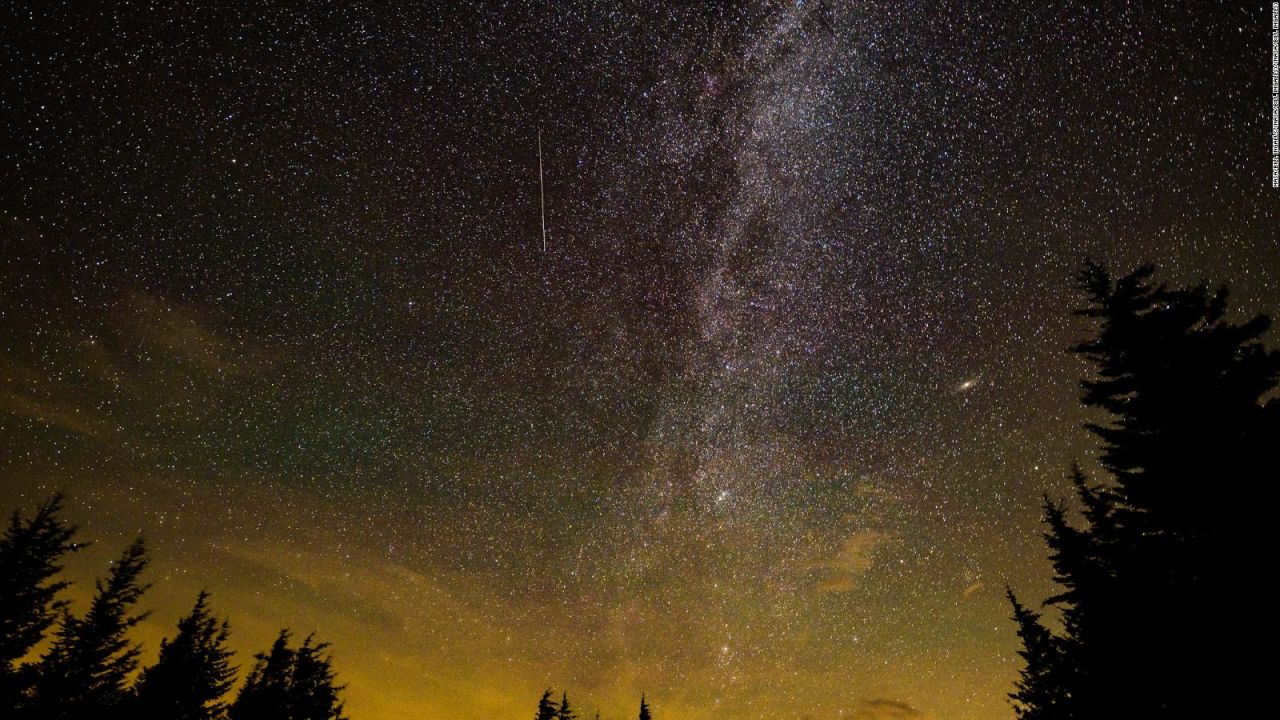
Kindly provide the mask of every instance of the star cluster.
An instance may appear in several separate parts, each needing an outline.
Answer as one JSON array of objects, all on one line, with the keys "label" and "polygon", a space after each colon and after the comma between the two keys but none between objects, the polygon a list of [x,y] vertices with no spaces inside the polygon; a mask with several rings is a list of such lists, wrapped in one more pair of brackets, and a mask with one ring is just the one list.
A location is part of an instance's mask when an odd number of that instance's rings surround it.
[{"label": "star cluster", "polygon": [[[1041,495],[1066,493],[1069,462],[1091,456],[1075,394],[1084,367],[1065,350],[1085,333],[1070,278],[1086,255],[1123,267],[1152,260],[1169,279],[1229,281],[1239,306],[1270,311],[1280,299],[1275,193],[1268,189],[1266,4],[795,2],[731,3],[359,3],[48,3],[6,8],[0,112],[0,437],[0,500],[27,507],[60,487],[95,546],[72,561],[80,601],[108,556],[141,529],[155,548],[153,615],[142,628],[149,653],[201,587],[230,619],[242,654],[261,648],[283,624],[332,640],[353,718],[523,717],[546,685],[567,689],[582,711],[622,719],[645,691],[660,718],[1004,718],[1018,658],[1003,586],[1043,597],[1049,580],[1038,528]],[[543,133],[548,249],[540,243],[537,133]]]}]

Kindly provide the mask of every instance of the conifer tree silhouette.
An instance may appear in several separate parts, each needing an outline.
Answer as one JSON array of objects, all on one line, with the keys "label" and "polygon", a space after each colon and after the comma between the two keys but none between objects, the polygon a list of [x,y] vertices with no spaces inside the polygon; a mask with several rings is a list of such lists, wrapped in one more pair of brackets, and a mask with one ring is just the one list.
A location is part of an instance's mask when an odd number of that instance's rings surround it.
[{"label": "conifer tree silhouette", "polygon": [[[133,610],[149,586],[139,580],[149,561],[145,543],[138,537],[113,564],[106,578],[98,580],[87,611],[81,616],[73,615],[56,595],[70,583],[56,579],[62,556],[83,546],[73,541],[76,529],[61,519],[62,497],[55,494],[28,519],[15,511],[0,538],[0,720],[346,720],[328,646],[309,635],[298,649],[289,647],[289,631],[282,630],[269,652],[256,655],[254,666],[232,705],[222,702],[233,682],[232,652],[226,647],[230,626],[209,613],[207,592],[200,593],[190,613],[179,621],[176,636],[162,641],[157,662],[139,673],[133,687],[127,685],[137,669],[140,646],[130,640],[130,631],[148,616]],[[38,661],[14,666],[38,645],[57,618],[58,628],[47,651]],[[549,718],[554,718],[558,707],[552,702]]]},{"label": "conifer tree silhouette", "polygon": [[557,720],[577,720],[576,714],[572,709],[568,700],[567,691],[562,694],[562,699],[559,705],[556,715]]},{"label": "conifer tree silhouette", "polygon": [[208,608],[208,592],[201,591],[190,613],[178,621],[178,631],[172,640],[163,640],[157,662],[143,672],[137,684],[132,715],[139,720],[214,720],[223,716],[227,704],[220,700],[231,688],[235,674],[231,661],[232,653],[226,646],[230,630],[227,622],[215,620]]},{"label": "conifer tree silhouette", "polygon": [[535,720],[556,720],[559,712],[559,707],[552,698],[552,690],[549,688],[544,691],[539,701]]},{"label": "conifer tree silhouette", "polygon": [[255,655],[255,662],[228,713],[230,720],[266,720],[284,715],[289,703],[289,687],[291,671],[294,661],[294,652],[288,645],[290,634],[286,628],[280,632],[269,651]]},{"label": "conifer tree silhouette", "polygon": [[283,629],[268,653],[255,655],[255,664],[228,712],[229,720],[345,720],[339,696],[342,687],[334,684],[336,677],[331,665],[331,658],[325,654],[329,643],[315,643],[312,636],[307,637],[301,647],[293,649],[288,646],[289,632]]},{"label": "conifer tree silhouette", "polygon": [[33,517],[25,518],[15,509],[0,540],[0,708],[20,708],[31,691],[35,676],[35,666],[18,667],[18,662],[40,642],[66,606],[56,596],[70,584],[66,581],[52,579],[62,570],[61,557],[83,546],[73,541],[76,529],[60,517],[63,499],[58,493],[38,507]]},{"label": "conifer tree silhouette", "polygon": [[1045,602],[1061,611],[1063,633],[1051,638],[1038,617],[1013,602],[1027,665],[1013,698],[1020,718],[1110,718],[1220,715],[1223,689],[1235,686],[1231,659],[1250,626],[1237,604],[1250,579],[1241,560],[1255,555],[1263,540],[1262,511],[1276,475],[1274,452],[1280,445],[1280,402],[1273,396],[1280,373],[1280,355],[1261,344],[1270,320],[1259,315],[1238,325],[1226,320],[1227,294],[1224,288],[1211,293],[1204,285],[1175,289],[1149,283],[1153,270],[1146,266],[1114,282],[1103,267],[1089,262],[1079,278],[1091,305],[1078,313],[1099,322],[1096,337],[1073,348],[1093,364],[1097,375],[1082,382],[1082,402],[1109,418],[1085,426],[1102,441],[1099,463],[1110,479],[1093,485],[1077,467],[1071,473],[1085,523],[1077,528],[1060,504],[1046,500],[1047,542],[1059,592]]},{"label": "conifer tree silhouette", "polygon": [[1063,717],[1057,703],[1057,698],[1062,686],[1063,656],[1060,641],[1041,624],[1039,615],[1023,606],[1011,591],[1007,589],[1006,594],[1014,610],[1013,618],[1018,625],[1018,634],[1024,648],[1018,652],[1026,663],[1011,695],[1019,717],[1025,720],[1056,720]]},{"label": "conifer tree silhouette", "polygon": [[291,717],[300,720],[345,720],[339,695],[343,687],[335,684],[336,674],[332,668],[331,659],[328,654],[329,643],[315,643],[313,636],[308,636],[295,654],[290,687]]},{"label": "conifer tree silhouette", "polygon": [[144,542],[140,537],[127,548],[111,569],[106,580],[97,582],[95,594],[85,615],[78,618],[65,613],[52,648],[40,662],[32,714],[38,718],[70,719],[111,717],[118,712],[127,696],[126,681],[137,667],[139,648],[128,639],[128,632],[147,615],[131,613],[134,606],[149,586],[138,581],[148,562]]},{"label": "conifer tree silhouette", "polygon": [[639,720],[652,720],[651,713],[649,706],[643,693],[640,703],[639,716]]}]

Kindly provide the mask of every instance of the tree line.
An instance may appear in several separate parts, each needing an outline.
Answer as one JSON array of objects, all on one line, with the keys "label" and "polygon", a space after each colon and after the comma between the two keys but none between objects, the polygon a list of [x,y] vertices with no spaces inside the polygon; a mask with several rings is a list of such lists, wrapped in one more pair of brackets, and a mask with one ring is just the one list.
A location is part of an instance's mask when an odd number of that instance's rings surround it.
[{"label": "tree line", "polygon": [[1141,717],[1213,717],[1243,705],[1242,695],[1265,688],[1260,662],[1248,660],[1247,644],[1264,649],[1272,633],[1253,604],[1267,542],[1267,512],[1277,476],[1276,452],[1280,447],[1279,353],[1262,344],[1271,322],[1262,314],[1237,323],[1227,319],[1228,290],[1201,285],[1177,288],[1154,283],[1148,266],[1115,280],[1102,266],[1088,262],[1078,279],[1089,304],[1077,313],[1096,323],[1094,337],[1072,348],[1090,362],[1095,372],[1082,382],[1082,402],[1101,418],[1085,427],[1100,440],[1099,479],[1073,466],[1074,504],[1044,499],[1045,539],[1058,591],[1034,610],[1008,591],[1025,661],[1011,697],[1020,720],[1110,719]]},{"label": "tree line", "polygon": [[[127,717],[138,720],[346,720],[327,644],[307,636],[300,645],[292,645],[289,630],[282,630],[269,650],[256,654],[248,675],[232,701],[226,702],[237,672],[228,644],[229,622],[213,617],[207,592],[200,592],[190,612],[178,621],[175,635],[162,641],[156,663],[139,670],[140,645],[129,640],[129,631],[148,616],[135,608],[150,585],[141,581],[149,558],[142,538],[136,539],[112,565],[105,579],[98,580],[87,611],[74,615],[60,593],[71,584],[60,576],[64,556],[85,546],[75,540],[77,529],[62,518],[63,498],[56,494],[27,518],[15,510],[0,538],[0,699],[1,716],[18,720],[110,720]],[[36,659],[29,657],[48,639],[47,650]]]},{"label": "tree line", "polygon": [[[554,699],[552,690],[548,688],[543,693],[538,702],[535,716],[535,720],[578,720],[578,716],[570,702],[566,690],[558,702]],[[642,694],[639,707],[638,720],[652,720],[651,712],[646,697]],[[594,715],[594,720],[601,720],[598,712]]]},{"label": "tree line", "polygon": [[[1057,591],[1035,608],[1008,591],[1024,662],[1010,697],[1019,720],[1106,720],[1136,717],[1211,717],[1234,705],[1236,688],[1262,688],[1261,665],[1250,665],[1243,647],[1250,641],[1264,648],[1273,633],[1247,603],[1256,593],[1280,442],[1280,353],[1263,344],[1271,322],[1262,314],[1237,323],[1227,318],[1228,292],[1203,285],[1176,288],[1154,283],[1150,266],[1115,279],[1103,266],[1088,262],[1078,278],[1089,304],[1077,313],[1096,323],[1094,336],[1074,347],[1095,369],[1082,383],[1082,403],[1100,418],[1084,426],[1100,440],[1097,478],[1075,465],[1070,472],[1076,502],[1044,498],[1045,538]],[[227,701],[236,673],[227,644],[229,624],[213,616],[203,591],[172,637],[163,641],[156,663],[139,671],[140,648],[128,634],[146,615],[135,608],[149,586],[140,580],[148,557],[141,539],[131,544],[98,583],[87,611],[76,616],[60,596],[69,583],[60,577],[63,557],[83,547],[62,515],[62,497],[54,496],[27,518],[15,511],[0,538],[0,711],[17,720],[113,720],[346,720],[327,645],[309,636],[294,646],[286,629],[267,651],[258,653],[234,700]],[[565,692],[557,702],[549,689],[539,699],[534,720],[579,720]],[[649,704],[642,695],[638,720],[651,720]],[[48,650],[31,660],[42,643]]]}]

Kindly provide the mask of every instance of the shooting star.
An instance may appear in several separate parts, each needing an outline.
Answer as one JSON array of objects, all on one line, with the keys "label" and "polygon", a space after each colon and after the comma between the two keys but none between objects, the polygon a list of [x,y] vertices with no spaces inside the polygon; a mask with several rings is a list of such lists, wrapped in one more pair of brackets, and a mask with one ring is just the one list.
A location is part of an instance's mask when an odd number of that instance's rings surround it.
[{"label": "shooting star", "polygon": [[542,248],[545,253],[547,248],[546,237],[545,204],[545,190],[543,172],[543,163],[542,152],[541,131],[539,127],[538,134],[538,150],[539,172],[540,196],[541,227],[542,237]]}]

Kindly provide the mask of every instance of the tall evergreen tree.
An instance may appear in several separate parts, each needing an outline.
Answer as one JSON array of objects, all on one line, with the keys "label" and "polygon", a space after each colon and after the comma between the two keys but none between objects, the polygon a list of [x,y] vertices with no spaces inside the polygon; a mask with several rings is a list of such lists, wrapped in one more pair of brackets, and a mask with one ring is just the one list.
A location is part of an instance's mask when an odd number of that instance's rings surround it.
[{"label": "tall evergreen tree", "polygon": [[139,720],[212,720],[222,717],[226,705],[221,699],[230,689],[236,672],[231,665],[232,653],[226,646],[230,630],[227,621],[218,622],[211,614],[208,607],[208,592],[201,591],[190,613],[178,621],[178,631],[174,638],[162,642],[157,662],[143,672],[137,684],[133,716]]},{"label": "tall evergreen tree", "polygon": [[559,712],[559,707],[552,698],[552,691],[549,687],[544,692],[539,701],[535,720],[556,720]]},{"label": "tall evergreen tree", "polygon": [[66,613],[53,645],[40,663],[34,701],[35,716],[41,718],[94,719],[113,716],[127,696],[126,681],[137,667],[140,648],[129,640],[127,633],[147,615],[130,613],[148,586],[138,581],[148,562],[143,541],[139,538],[129,546],[119,560],[115,562],[105,581],[97,581],[95,594],[86,615],[78,618]]},{"label": "tall evergreen tree", "polygon": [[295,654],[290,686],[290,717],[299,720],[345,720],[339,696],[342,687],[335,684],[336,674],[332,668],[331,658],[327,653],[329,643],[314,643],[313,636],[308,636]]},{"label": "tall evergreen tree", "polygon": [[284,717],[289,704],[290,679],[295,653],[288,645],[290,634],[287,629],[281,631],[268,652],[255,654],[255,662],[237,696],[228,711],[230,720],[267,720]]},{"label": "tall evergreen tree", "polygon": [[1019,652],[1025,663],[1015,684],[1015,691],[1009,696],[1014,700],[1015,712],[1019,720],[1057,720],[1065,717],[1057,701],[1062,685],[1063,660],[1060,642],[1042,623],[1039,615],[1023,606],[1011,591],[1007,589],[1007,597],[1014,610],[1013,620],[1018,624],[1018,634],[1024,648]]},{"label": "tall evergreen tree", "polygon": [[310,635],[299,648],[293,649],[288,646],[289,632],[283,629],[269,652],[255,655],[255,664],[228,712],[231,720],[345,720],[339,696],[342,686],[335,685],[336,675],[326,652],[328,643],[315,643]]},{"label": "tall evergreen tree", "polygon": [[44,636],[66,606],[57,596],[70,583],[52,579],[62,570],[61,557],[82,547],[73,540],[76,529],[61,518],[62,495],[54,495],[37,509],[33,517],[25,518],[15,510],[0,540],[0,622],[0,707],[16,708],[22,704],[34,678],[33,668],[19,668],[18,664]]},{"label": "tall evergreen tree", "polygon": [[639,716],[639,720],[652,720],[651,713],[649,706],[643,693],[640,703]]},{"label": "tall evergreen tree", "polygon": [[1236,606],[1249,581],[1242,558],[1254,557],[1263,540],[1261,511],[1277,473],[1273,455],[1280,442],[1280,402],[1273,396],[1280,373],[1280,355],[1260,342],[1270,323],[1264,315],[1236,324],[1226,320],[1227,291],[1211,292],[1203,285],[1179,289],[1150,284],[1151,269],[1145,267],[1116,281],[1099,265],[1088,263],[1080,278],[1091,305],[1079,313],[1098,322],[1097,335],[1074,349],[1093,363],[1097,375],[1083,382],[1083,403],[1106,417],[1086,426],[1101,440],[1100,464],[1111,481],[1091,486],[1077,468],[1072,474],[1085,523],[1075,526],[1058,503],[1046,503],[1046,539],[1060,592],[1047,601],[1061,612],[1063,633],[1048,643],[1025,608],[1014,603],[1030,677],[1039,677],[1036,646],[1057,645],[1070,672],[1057,673],[1052,698],[1020,686],[1014,700],[1040,717],[1107,718],[1218,714],[1222,689],[1235,684],[1227,658],[1235,656],[1239,638],[1249,636],[1248,621]]},{"label": "tall evergreen tree", "polygon": [[577,716],[571,707],[567,695],[567,690],[562,694],[562,698],[556,716],[557,720],[577,720]]}]

